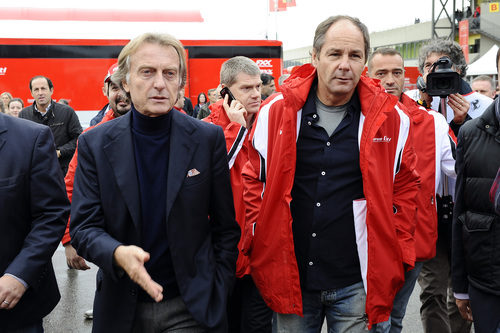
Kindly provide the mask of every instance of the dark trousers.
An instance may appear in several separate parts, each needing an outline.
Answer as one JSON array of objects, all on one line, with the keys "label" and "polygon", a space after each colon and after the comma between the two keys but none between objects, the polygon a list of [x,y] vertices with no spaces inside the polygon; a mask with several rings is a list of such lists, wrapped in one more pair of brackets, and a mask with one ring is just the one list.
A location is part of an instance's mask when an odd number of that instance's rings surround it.
[{"label": "dark trousers", "polygon": [[272,312],[270,308],[266,305],[252,279],[248,274],[242,278],[237,278],[235,284],[234,288],[229,298],[228,305],[228,316],[229,332],[234,333],[271,333]]},{"label": "dark trousers", "polygon": [[203,328],[191,315],[185,305],[180,296],[175,298],[166,300],[159,303],[151,302],[138,302],[135,314],[134,324],[132,330],[133,333],[148,333],[165,332],[188,333],[200,333],[207,332],[207,329]]},{"label": "dark trousers", "polygon": [[482,291],[469,285],[469,290],[470,304],[474,321],[475,333],[492,333],[497,332],[500,327],[500,296],[482,292]]},{"label": "dark trousers", "polygon": [[424,332],[429,333],[468,333],[471,329],[472,324],[462,318],[455,303],[455,300],[451,291],[450,266],[450,260],[448,244],[446,238],[440,235],[437,240],[436,249],[436,257],[424,262],[422,269],[418,278],[418,282],[421,288],[420,298],[421,302],[420,314]]}]

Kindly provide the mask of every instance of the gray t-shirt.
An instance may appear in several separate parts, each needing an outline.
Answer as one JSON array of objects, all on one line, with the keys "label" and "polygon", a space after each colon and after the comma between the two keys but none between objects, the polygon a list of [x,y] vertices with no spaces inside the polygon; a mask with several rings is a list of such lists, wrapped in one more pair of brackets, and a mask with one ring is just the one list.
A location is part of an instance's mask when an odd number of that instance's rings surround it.
[{"label": "gray t-shirt", "polygon": [[316,96],[316,106],[317,112],[319,119],[316,125],[323,127],[326,131],[330,137],[343,119],[345,115],[347,108],[347,104],[340,106],[325,106]]}]

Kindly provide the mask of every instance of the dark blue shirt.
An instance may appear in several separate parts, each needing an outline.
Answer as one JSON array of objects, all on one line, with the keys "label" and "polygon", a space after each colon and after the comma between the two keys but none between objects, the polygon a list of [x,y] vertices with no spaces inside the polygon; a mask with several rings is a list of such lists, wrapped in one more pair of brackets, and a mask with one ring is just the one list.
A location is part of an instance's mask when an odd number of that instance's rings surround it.
[{"label": "dark blue shirt", "polygon": [[293,221],[293,232],[295,248],[302,288],[309,290],[327,290],[345,287],[361,281],[360,265],[357,250],[353,214],[352,201],[364,197],[362,179],[359,163],[358,133],[360,116],[360,103],[356,92],[348,104],[345,116],[331,136],[321,127],[315,124],[319,118],[316,109],[315,97],[316,91],[313,87],[302,110],[301,126],[297,142],[297,157],[295,177],[292,192],[291,210]]},{"label": "dark blue shirt", "polygon": [[[150,254],[150,260],[144,264],[147,271],[155,281],[162,285],[164,289],[163,293],[166,299],[175,297],[179,294],[167,239],[166,218],[167,183],[171,121],[171,112],[157,117],[149,117],[141,114],[132,106],[132,133],[136,166],[140,192],[141,216],[142,220],[141,227],[141,247]],[[142,289],[138,297],[143,301],[153,301]]]}]

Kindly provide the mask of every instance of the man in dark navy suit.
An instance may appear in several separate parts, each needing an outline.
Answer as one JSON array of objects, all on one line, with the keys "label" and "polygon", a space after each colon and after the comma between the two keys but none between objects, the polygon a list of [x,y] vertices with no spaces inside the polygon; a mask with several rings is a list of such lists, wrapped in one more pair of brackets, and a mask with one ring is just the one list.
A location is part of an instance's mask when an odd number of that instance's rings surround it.
[{"label": "man in dark navy suit", "polygon": [[182,44],[172,36],[163,34],[145,34],[136,38],[124,47],[118,58],[119,67],[111,80],[121,84],[131,98],[133,106],[128,114],[94,128],[91,135],[83,134],[79,140],[79,161],[75,177],[70,226],[71,242],[78,254],[100,266],[97,276],[93,328],[94,332],[227,332],[226,313],[227,295],[233,284],[240,231],[235,219],[224,135],[220,127],[200,122],[173,109],[186,80],[186,61]]},{"label": "man in dark navy suit", "polygon": [[49,127],[22,119],[0,114],[0,282],[0,332],[43,332],[42,318],[52,311],[60,299],[59,292],[51,260],[64,231],[69,212],[69,202],[66,195],[61,171],[57,158],[53,137]]}]

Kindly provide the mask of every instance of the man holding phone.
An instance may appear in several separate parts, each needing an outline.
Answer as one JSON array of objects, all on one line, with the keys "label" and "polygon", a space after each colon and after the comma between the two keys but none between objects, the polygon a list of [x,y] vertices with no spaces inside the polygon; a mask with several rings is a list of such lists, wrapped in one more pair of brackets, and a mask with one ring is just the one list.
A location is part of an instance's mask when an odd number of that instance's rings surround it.
[{"label": "man holding phone", "polygon": [[[221,126],[224,130],[227,149],[234,203],[235,203],[236,219],[242,228],[245,223],[245,208],[243,197],[242,169],[248,159],[248,133],[252,126],[255,116],[261,106],[261,86],[260,71],[258,67],[251,59],[242,56],[238,56],[228,60],[221,65],[220,78],[222,99],[213,104],[212,114],[202,120]],[[248,257],[240,254],[237,262],[235,287],[229,299],[228,308],[229,332],[271,332],[271,321],[272,313],[263,300],[250,275]],[[238,247],[241,251],[241,241]]]}]

